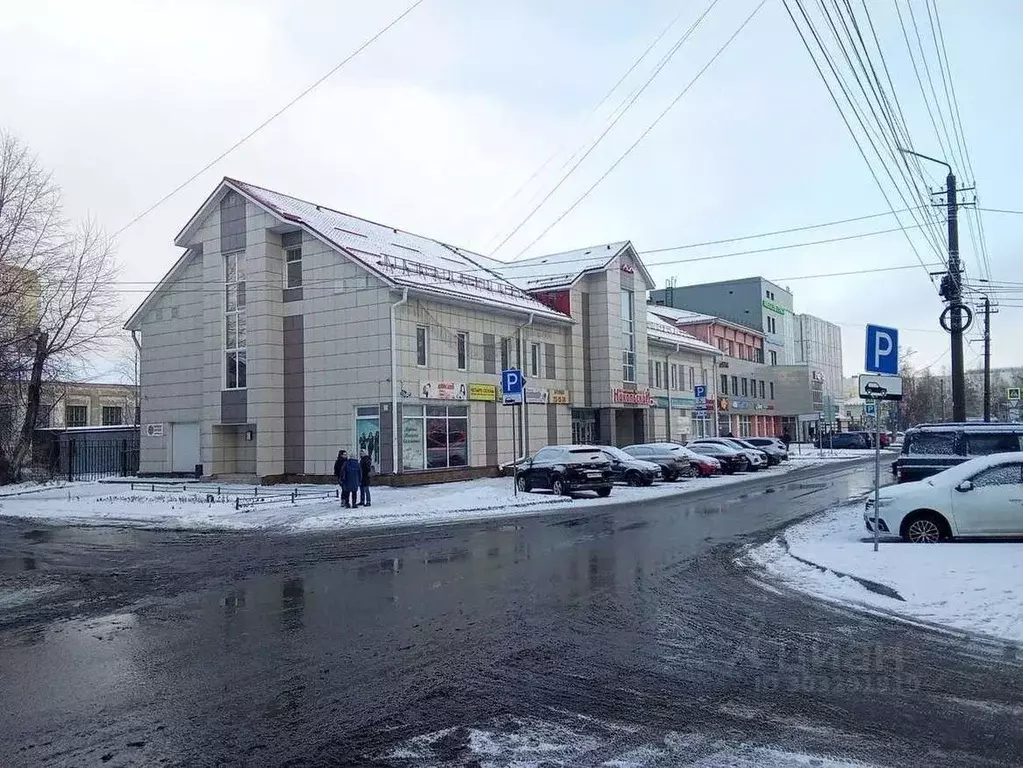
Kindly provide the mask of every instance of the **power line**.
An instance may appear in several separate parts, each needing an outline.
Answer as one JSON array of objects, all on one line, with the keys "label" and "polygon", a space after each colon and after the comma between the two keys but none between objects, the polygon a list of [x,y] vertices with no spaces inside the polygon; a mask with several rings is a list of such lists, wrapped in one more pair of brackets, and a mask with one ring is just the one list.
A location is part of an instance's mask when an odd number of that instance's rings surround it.
[{"label": "power line", "polygon": [[[812,49],[789,4],[789,0],[783,0],[783,4],[812,61],[817,72],[825,86],[839,114],[885,201],[894,215],[896,210],[879,178],[834,91]],[[822,50],[825,58],[840,84],[835,68],[828,57],[799,0],[794,0],[800,12]],[[903,234],[920,264],[928,274],[929,280],[934,284],[934,279],[905,227],[902,227]],[[855,115],[859,121],[872,147],[884,166],[884,161],[872,139],[867,132],[858,113],[854,110]],[[905,207],[909,205],[889,172],[889,176],[903,200]],[[847,91],[843,88],[843,93],[848,97]]]},{"label": "power line", "polygon": [[[925,87],[914,55],[907,28],[902,13],[900,6],[900,0],[895,0],[895,6],[903,36],[909,55],[917,82],[940,149],[943,155],[948,155],[948,151],[946,148],[938,129],[938,122],[935,118],[929,101],[927,98]],[[907,3],[911,10],[912,8],[911,4]]]},{"label": "power line", "polygon": [[153,211],[240,147],[342,68],[397,24],[419,6],[425,0],[415,0],[411,5],[336,65],[248,133],[169,192],[112,234],[115,238]]},{"label": "power line", "polygon": [[517,257],[524,253],[541,239],[570,213],[609,175],[615,170],[618,166],[646,137],[653,129],[688,92],[691,88],[728,47],[763,7],[766,3],[766,0],[760,2],[738,28],[726,41],[688,83],[682,90],[640,135],[583,194],[564,211],[535,238],[518,253]]},{"label": "power line", "polygon": [[[625,72],[604,95],[602,99],[590,110],[582,121],[583,125],[595,115],[614,93],[656,46],[683,15],[684,11],[680,11],[660,32]],[[498,209],[499,211],[511,204],[550,164],[563,150],[567,144],[562,143]],[[563,165],[559,168],[558,173],[562,172],[577,156],[582,147],[578,147],[569,157]],[[612,117],[620,111],[629,97],[628,95],[615,109],[609,117]],[[494,240],[496,235],[488,244]]]},{"label": "power line", "polygon": [[490,257],[504,246],[543,206],[586,159],[635,103],[657,76],[671,60],[709,13],[720,0],[712,0],[712,2],[675,43],[640,88],[633,93],[624,107],[561,178],[523,219],[490,253]]}]

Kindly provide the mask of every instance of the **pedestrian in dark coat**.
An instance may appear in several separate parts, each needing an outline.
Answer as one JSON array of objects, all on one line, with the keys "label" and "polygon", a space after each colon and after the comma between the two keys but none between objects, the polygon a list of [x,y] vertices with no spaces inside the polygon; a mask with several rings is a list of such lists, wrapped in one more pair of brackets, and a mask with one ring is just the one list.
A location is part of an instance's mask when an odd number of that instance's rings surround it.
[{"label": "pedestrian in dark coat", "polygon": [[344,489],[343,477],[345,465],[347,461],[347,453],[344,449],[339,451],[333,467],[333,472],[339,486],[341,486],[341,495],[343,506],[348,507],[350,506],[348,495]]},{"label": "pedestrian in dark coat", "polygon": [[370,490],[371,478],[373,469],[372,460],[369,454],[365,449],[360,452],[360,465],[361,473],[359,493],[360,497],[360,503],[365,506],[371,506],[371,495]]},{"label": "pedestrian in dark coat", "polygon": [[361,481],[361,468],[359,460],[353,457],[350,457],[346,459],[342,472],[342,493],[346,501],[346,506],[350,506],[354,508],[358,507],[357,494]]}]

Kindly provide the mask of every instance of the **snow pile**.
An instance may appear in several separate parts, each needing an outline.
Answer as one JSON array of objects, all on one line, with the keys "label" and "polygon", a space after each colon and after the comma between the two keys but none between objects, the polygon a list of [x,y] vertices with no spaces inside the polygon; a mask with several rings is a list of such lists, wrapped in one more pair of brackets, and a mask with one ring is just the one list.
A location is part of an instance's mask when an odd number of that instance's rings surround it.
[{"label": "snow pile", "polygon": [[[1023,640],[1023,543],[987,542],[954,542],[934,545],[882,542],[876,554],[863,522],[861,505],[839,508],[787,529],[782,536],[749,551],[742,560],[752,562],[795,589],[828,600],[892,612],[906,617],[1018,642]],[[857,579],[892,589],[902,600],[873,591]],[[799,560],[804,560],[827,569],[823,571]]]},{"label": "snow pile", "polygon": [[574,499],[541,492],[514,494],[512,477],[409,487],[373,486],[372,506],[344,510],[333,485],[263,486],[178,482],[173,485],[138,481],[133,486],[123,483],[76,483],[53,486],[36,486],[32,492],[0,497],[0,515],[72,524],[143,527],[147,528],[308,531],[451,523],[468,520],[537,514],[568,509],[588,510],[606,505],[675,497],[771,477],[781,477],[794,470],[813,466],[813,462],[790,462],[752,474],[689,479],[678,483],[659,483],[647,488],[616,487],[608,498],[596,498],[590,493]]}]

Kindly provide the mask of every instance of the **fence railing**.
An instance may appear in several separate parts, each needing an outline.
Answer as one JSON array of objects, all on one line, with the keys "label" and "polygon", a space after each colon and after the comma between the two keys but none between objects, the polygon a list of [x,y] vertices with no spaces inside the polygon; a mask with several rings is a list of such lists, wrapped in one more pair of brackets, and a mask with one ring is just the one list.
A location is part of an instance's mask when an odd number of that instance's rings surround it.
[{"label": "fence railing", "polygon": [[139,437],[137,433],[115,436],[75,435],[68,433],[52,433],[37,443],[33,462],[36,469],[70,481],[93,480],[114,476],[128,477],[137,474],[139,467]]},{"label": "fence railing", "polygon": [[155,492],[181,492],[194,494],[198,497],[206,497],[207,501],[212,501],[233,498],[236,509],[251,508],[262,504],[283,503],[288,502],[295,504],[301,501],[336,499],[341,497],[337,487],[313,488],[295,488],[280,490],[270,487],[255,486],[251,489],[240,490],[237,486],[226,486],[213,483],[203,483],[174,481],[138,480],[130,483],[131,490]]}]

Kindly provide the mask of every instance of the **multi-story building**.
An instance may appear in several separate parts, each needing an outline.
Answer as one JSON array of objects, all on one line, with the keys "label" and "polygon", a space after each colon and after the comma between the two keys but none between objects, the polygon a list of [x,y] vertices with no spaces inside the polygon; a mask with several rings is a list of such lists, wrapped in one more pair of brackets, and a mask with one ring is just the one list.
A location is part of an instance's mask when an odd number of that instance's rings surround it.
[{"label": "multi-story building", "polygon": [[845,398],[843,375],[842,338],[840,327],[830,322],[809,314],[798,314],[794,316],[795,340],[795,363],[809,367],[812,373],[811,380],[823,379],[822,408],[816,410],[824,412],[828,421],[834,420]]},{"label": "multi-story building", "polygon": [[742,279],[685,286],[678,286],[652,291],[650,295],[651,303],[705,314],[760,331],[764,339],[764,362],[770,365],[790,365],[796,363],[795,342],[796,335],[793,314],[793,297],[789,291],[761,277],[751,277]]},{"label": "multi-story building", "polygon": [[[506,264],[444,243],[235,180],[223,180],[174,240],[185,252],[126,324],[141,335],[142,442],[141,473],[190,472],[199,464],[205,474],[266,478],[329,476],[338,449],[368,450],[381,473],[464,476],[551,443],[598,442],[619,445],[694,432],[692,380],[713,368],[716,349],[688,335],[656,327],[651,335],[644,297],[654,282],[628,241]],[[499,398],[501,370],[519,367],[527,379],[523,406],[504,406]]]},{"label": "multi-story building", "polygon": [[772,436],[782,434],[781,416],[776,403],[776,380],[774,368],[763,362],[764,335],[749,327],[714,316],[654,304],[649,306],[651,312],[718,350],[722,354],[717,362],[715,374],[711,376],[718,434],[733,434],[739,436]]}]

